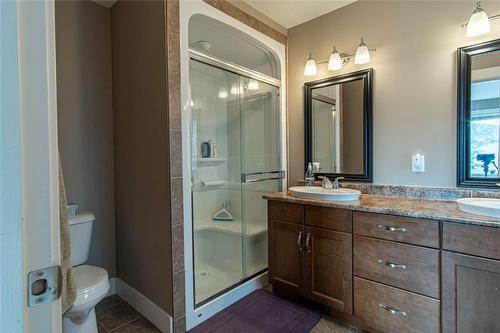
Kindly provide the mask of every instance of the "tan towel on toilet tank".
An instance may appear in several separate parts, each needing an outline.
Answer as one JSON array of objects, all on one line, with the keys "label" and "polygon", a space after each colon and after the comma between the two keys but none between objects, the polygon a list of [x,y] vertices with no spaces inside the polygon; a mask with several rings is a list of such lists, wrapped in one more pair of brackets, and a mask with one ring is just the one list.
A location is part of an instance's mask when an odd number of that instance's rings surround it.
[{"label": "tan towel on toilet tank", "polygon": [[72,275],[72,268],[70,262],[70,257],[71,253],[70,244],[69,230],[66,195],[64,183],[64,180],[61,163],[59,160],[59,200],[60,222],[60,232],[61,254],[61,267],[62,283],[61,290],[62,310],[64,314],[72,305],[76,297],[76,285]]}]

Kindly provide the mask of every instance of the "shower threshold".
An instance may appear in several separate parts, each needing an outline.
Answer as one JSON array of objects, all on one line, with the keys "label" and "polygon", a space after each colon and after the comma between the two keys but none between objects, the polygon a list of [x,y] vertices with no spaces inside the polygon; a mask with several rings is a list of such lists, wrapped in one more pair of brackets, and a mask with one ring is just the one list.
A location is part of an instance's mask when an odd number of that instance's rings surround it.
[{"label": "shower threshold", "polygon": [[[252,275],[243,279],[238,282],[233,284],[222,290],[203,300],[198,303],[196,303],[196,295],[194,296],[195,298],[195,309],[197,309],[219,297],[225,294],[235,288],[267,272],[267,268],[255,273]],[[197,277],[195,277],[195,281],[196,280],[200,279]],[[200,272],[204,274],[204,271]]]}]

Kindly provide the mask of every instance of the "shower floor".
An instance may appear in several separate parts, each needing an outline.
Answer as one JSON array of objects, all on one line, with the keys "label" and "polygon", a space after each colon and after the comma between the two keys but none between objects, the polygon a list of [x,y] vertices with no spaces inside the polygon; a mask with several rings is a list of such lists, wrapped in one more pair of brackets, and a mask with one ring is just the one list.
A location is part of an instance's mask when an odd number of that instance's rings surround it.
[{"label": "shower floor", "polygon": [[196,265],[195,284],[195,301],[197,304],[225,289],[239,282],[242,278],[241,270],[223,270],[207,264],[199,263]]}]

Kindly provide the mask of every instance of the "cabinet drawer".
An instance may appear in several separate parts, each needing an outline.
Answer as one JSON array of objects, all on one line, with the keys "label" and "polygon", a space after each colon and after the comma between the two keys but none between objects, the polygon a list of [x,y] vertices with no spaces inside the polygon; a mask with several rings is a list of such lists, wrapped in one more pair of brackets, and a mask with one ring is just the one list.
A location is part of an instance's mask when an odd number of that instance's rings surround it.
[{"label": "cabinet drawer", "polygon": [[500,228],[466,225],[455,223],[443,223],[443,249],[486,257],[496,259],[500,259]]},{"label": "cabinet drawer", "polygon": [[310,206],[305,207],[305,220],[307,225],[343,232],[352,233],[352,211],[341,209],[320,207]]},{"label": "cabinet drawer", "polygon": [[356,317],[365,329],[387,333],[432,333],[440,331],[440,302],[434,299],[362,279],[354,277],[354,308]]},{"label": "cabinet drawer", "polygon": [[354,234],[406,243],[430,247],[439,248],[439,222],[432,220],[396,216],[370,213],[355,212],[353,215],[353,226]]},{"label": "cabinet drawer", "polygon": [[381,240],[359,236],[354,236],[354,275],[372,280],[439,299],[439,250],[430,249],[416,246]]},{"label": "cabinet drawer", "polygon": [[276,201],[268,201],[268,215],[269,219],[273,219],[299,224],[304,224],[304,205],[293,204]]}]

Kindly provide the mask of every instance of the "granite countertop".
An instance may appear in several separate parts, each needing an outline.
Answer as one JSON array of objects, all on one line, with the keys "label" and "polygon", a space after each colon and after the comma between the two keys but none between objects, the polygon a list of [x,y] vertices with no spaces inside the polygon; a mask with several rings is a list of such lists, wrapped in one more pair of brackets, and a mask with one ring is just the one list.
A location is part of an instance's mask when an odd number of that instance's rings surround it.
[{"label": "granite countertop", "polygon": [[278,193],[270,193],[263,196],[264,199],[291,203],[318,206],[348,209],[354,211],[367,212],[412,217],[431,219],[442,221],[484,226],[495,227],[500,228],[500,219],[496,218],[466,213],[459,210],[456,201],[440,201],[417,199],[412,199],[399,197],[365,194],[361,194],[360,200],[356,201],[342,202],[336,202],[298,198],[286,193],[276,192]]}]

